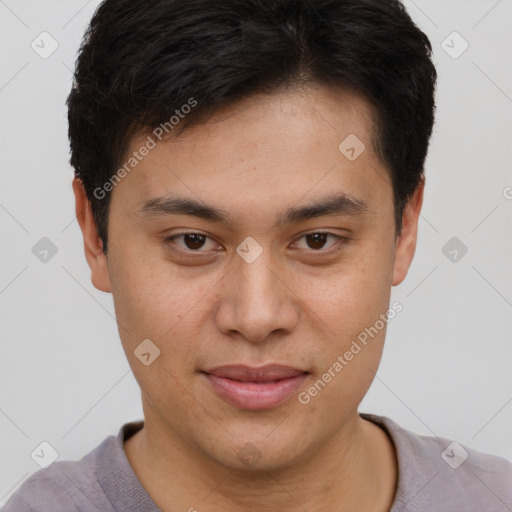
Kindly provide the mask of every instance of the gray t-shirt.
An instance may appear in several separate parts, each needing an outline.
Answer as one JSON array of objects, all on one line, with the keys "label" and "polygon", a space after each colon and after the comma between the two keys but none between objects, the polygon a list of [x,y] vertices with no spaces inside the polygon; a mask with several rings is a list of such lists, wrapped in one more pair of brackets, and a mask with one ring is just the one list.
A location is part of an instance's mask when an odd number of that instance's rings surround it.
[{"label": "gray t-shirt", "polygon": [[[399,475],[396,496],[390,512],[512,512],[512,463],[505,459],[479,452],[442,438],[420,436],[402,428],[388,418],[361,413],[363,418],[373,422],[385,430],[393,442],[397,453]],[[97,447],[79,461],[58,461],[30,476],[11,497],[2,512],[161,512],[142,485],[130,465],[123,448],[123,442],[143,427],[143,421],[128,423],[122,426],[117,436],[110,435]]]}]

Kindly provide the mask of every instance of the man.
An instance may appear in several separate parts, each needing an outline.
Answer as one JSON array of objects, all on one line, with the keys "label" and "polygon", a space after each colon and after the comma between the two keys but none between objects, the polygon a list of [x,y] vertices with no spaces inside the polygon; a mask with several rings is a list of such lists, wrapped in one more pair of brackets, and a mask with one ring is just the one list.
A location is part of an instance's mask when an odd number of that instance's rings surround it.
[{"label": "man", "polygon": [[76,211],[95,288],[113,294],[120,336],[128,360],[141,389],[145,421],[127,424],[79,462],[58,462],[30,477],[12,497],[4,511],[296,511],[512,511],[512,465],[504,459],[477,452],[445,439],[420,437],[383,417],[358,414],[358,407],[378,370],[388,321],[402,308],[399,303],[390,304],[390,289],[403,281],[413,258],[424,187],[423,167],[434,120],[435,70],[427,37],[415,26],[399,2],[371,0],[167,0],[146,2],[105,0],[96,12],[81,48],[68,105]]}]

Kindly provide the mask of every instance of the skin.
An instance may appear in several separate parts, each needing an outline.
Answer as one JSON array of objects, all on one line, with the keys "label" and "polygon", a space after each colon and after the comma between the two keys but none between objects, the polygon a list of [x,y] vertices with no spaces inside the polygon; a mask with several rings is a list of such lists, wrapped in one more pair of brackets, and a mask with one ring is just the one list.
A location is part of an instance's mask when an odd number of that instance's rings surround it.
[{"label": "skin", "polygon": [[[83,233],[85,250],[95,288],[113,294],[121,341],[134,375],[141,388],[145,422],[144,429],[125,442],[125,452],[136,474],[157,505],[164,511],[193,510],[214,512],[323,510],[389,511],[398,479],[394,446],[381,428],[359,417],[357,410],[378,369],[385,337],[385,327],[307,405],[299,402],[296,395],[276,408],[252,411],[239,409],[218,397],[200,371],[224,364],[262,365],[275,362],[310,372],[300,391],[307,390],[350,346],[360,332],[373,325],[390,306],[390,289],[404,280],[414,254],[423,192],[423,181],[405,208],[401,236],[395,232],[393,194],[389,172],[371,148],[372,107],[359,93],[311,86],[251,97],[218,111],[208,122],[186,129],[181,136],[159,144],[113,189],[110,208],[108,256],[104,254],[81,182],[74,181],[77,216]],[[231,219],[229,224],[183,215],[142,215],[139,208],[148,200],[173,193],[224,209]],[[326,215],[281,225],[276,223],[279,214],[289,208],[305,205],[333,193],[343,193],[366,203],[366,210],[358,214]],[[147,337],[160,349],[161,355],[149,366],[142,365],[132,352]],[[350,134],[356,134],[367,148],[355,161],[349,161],[337,147]],[[264,250],[250,265],[237,254],[236,247],[250,235]],[[166,242],[164,237],[185,232],[198,232],[207,235],[202,246],[183,237]],[[328,236],[323,244],[303,236],[312,232],[327,232],[348,238],[344,242]],[[259,453],[248,467],[239,454],[249,442]],[[140,148],[147,135],[134,138],[127,155]]]}]

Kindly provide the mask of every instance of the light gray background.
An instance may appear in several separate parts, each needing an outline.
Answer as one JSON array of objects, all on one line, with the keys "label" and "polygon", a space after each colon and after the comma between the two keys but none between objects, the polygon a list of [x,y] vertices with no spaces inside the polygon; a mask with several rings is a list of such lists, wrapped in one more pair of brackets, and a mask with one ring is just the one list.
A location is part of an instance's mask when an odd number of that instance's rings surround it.
[{"label": "light gray background", "polygon": [[[405,282],[393,290],[392,300],[399,300],[405,308],[388,326],[387,344],[380,371],[360,410],[390,416],[401,425],[422,434],[448,437],[474,448],[512,458],[511,285],[511,224],[512,188],[512,4],[511,0],[405,1],[413,19],[430,38],[439,75],[437,121],[426,168],[427,186],[416,257]],[[1,272],[0,277],[1,344],[0,373],[0,506],[28,475],[39,469],[30,454],[44,440],[59,452],[59,459],[79,459],[109,435],[116,433],[123,422],[142,418],[139,390],[126,361],[118,336],[111,297],[93,288],[74,211],[68,151],[65,100],[71,85],[71,74],[80,38],[99,1],[67,0],[0,0],[0,173]],[[48,31],[60,46],[49,58],[43,60],[30,46],[42,31]],[[57,254],[44,264],[31,251],[40,238],[47,237],[59,248]],[[467,254],[454,263],[443,254],[442,247],[455,236],[469,248]],[[442,49],[443,40],[452,54],[462,48],[455,30],[469,43],[469,48],[456,59]]]}]

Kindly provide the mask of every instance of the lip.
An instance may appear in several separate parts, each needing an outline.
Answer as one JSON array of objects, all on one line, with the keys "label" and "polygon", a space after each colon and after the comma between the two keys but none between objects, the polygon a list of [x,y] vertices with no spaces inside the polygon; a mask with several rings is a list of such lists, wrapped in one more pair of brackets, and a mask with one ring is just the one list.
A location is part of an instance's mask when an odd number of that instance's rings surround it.
[{"label": "lip", "polygon": [[214,392],[221,398],[232,405],[242,409],[255,410],[269,409],[279,406],[294,395],[307,377],[308,373],[296,368],[275,364],[269,364],[261,367],[251,367],[244,365],[227,365],[218,367],[202,372],[210,383]]}]

